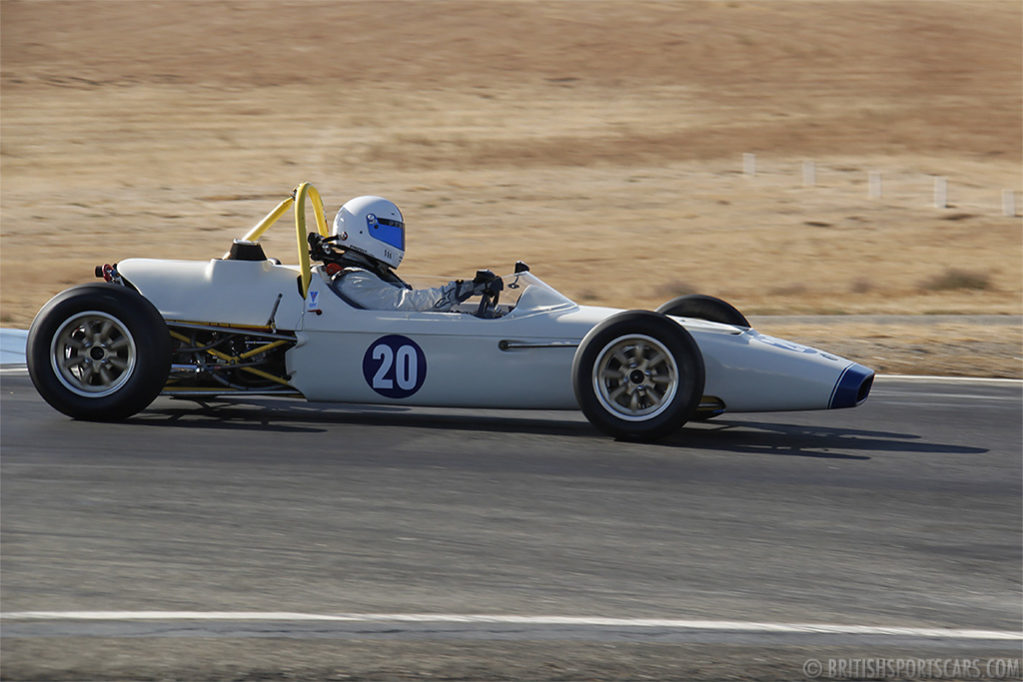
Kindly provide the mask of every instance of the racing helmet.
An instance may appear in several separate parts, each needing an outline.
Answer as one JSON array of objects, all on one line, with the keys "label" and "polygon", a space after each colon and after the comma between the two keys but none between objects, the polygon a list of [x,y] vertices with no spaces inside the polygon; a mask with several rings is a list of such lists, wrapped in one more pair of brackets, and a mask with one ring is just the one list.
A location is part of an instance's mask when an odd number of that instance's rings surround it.
[{"label": "racing helmet", "polygon": [[376,196],[361,196],[350,200],[341,206],[334,220],[333,231],[339,247],[356,251],[384,263],[391,268],[397,268],[403,258],[405,249],[405,234],[403,217],[397,206],[389,200]]}]

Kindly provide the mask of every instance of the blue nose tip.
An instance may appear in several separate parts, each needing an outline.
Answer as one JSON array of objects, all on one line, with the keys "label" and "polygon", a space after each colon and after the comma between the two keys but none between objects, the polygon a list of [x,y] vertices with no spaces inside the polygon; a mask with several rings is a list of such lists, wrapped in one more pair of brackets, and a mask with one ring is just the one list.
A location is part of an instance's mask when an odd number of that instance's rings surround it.
[{"label": "blue nose tip", "polygon": [[854,407],[864,402],[868,396],[875,376],[874,371],[861,365],[853,363],[843,371],[833,390],[828,409]]}]

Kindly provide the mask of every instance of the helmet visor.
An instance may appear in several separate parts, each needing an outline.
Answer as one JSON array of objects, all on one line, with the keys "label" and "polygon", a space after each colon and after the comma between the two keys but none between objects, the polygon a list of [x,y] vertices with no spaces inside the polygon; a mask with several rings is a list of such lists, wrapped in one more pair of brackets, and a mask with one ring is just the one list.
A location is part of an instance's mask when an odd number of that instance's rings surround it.
[{"label": "helmet visor", "polygon": [[371,216],[368,219],[369,234],[374,238],[384,243],[403,251],[405,247],[404,222]]}]

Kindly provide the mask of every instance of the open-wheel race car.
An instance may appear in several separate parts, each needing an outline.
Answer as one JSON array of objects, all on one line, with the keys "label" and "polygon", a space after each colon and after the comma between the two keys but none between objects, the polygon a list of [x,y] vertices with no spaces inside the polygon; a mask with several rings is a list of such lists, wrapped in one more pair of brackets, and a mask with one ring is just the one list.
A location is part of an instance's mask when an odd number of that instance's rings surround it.
[{"label": "open-wheel race car", "polygon": [[[835,355],[758,333],[735,307],[711,296],[682,296],[650,312],[578,305],[545,283],[521,263],[478,298],[447,312],[362,309],[340,295],[326,266],[312,262],[310,245],[329,234],[319,193],[307,183],[300,186],[221,257],[207,261],[129,259],[96,269],[105,281],[72,287],[55,296],[36,314],[27,339],[27,364],[34,386],[52,407],[76,419],[120,421],[146,408],[159,395],[201,400],[227,396],[292,396],[312,401],[509,409],[580,410],[598,430],[622,439],[651,440],[670,435],[688,422],[725,413],[844,408],[859,405],[868,397],[874,371]],[[294,205],[298,265],[284,265],[265,256],[258,238]],[[306,234],[305,202],[312,202],[317,232]]]}]

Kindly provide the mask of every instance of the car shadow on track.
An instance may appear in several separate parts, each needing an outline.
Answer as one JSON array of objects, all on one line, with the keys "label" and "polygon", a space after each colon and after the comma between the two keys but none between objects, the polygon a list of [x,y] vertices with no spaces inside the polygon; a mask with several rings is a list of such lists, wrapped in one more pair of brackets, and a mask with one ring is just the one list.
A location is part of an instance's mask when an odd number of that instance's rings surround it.
[{"label": "car shadow on track", "polygon": [[635,443],[611,440],[582,419],[536,416],[532,413],[460,411],[423,411],[396,406],[359,406],[313,403],[276,399],[263,401],[231,402],[177,407],[173,403],[157,404],[129,421],[135,424],[160,427],[204,428],[301,433],[320,433],[345,425],[417,428],[515,435],[520,434],[575,438],[595,444],[613,442],[620,447],[689,449],[722,452],[852,460],[868,460],[871,454],[889,453],[984,454],[988,449],[925,441],[921,436],[908,433],[758,421],[718,419],[708,422],[690,424],[672,436],[656,443]]},{"label": "car shadow on track", "polygon": [[983,454],[990,450],[983,448],[929,442],[914,434],[882,431],[767,422],[715,420],[711,422],[690,425],[662,443],[666,446],[721,450],[732,452],[842,459],[870,459],[868,454],[850,454],[854,452],[876,454],[886,453],[899,454],[930,453],[937,454]]},{"label": "car shadow on track", "polygon": [[320,433],[344,425],[377,426],[392,426],[464,431],[586,437],[601,438],[600,434],[586,422],[557,419],[503,414],[496,416],[465,411],[446,414],[419,411],[399,406],[352,405],[331,403],[312,403],[277,399],[256,401],[223,401],[181,406],[156,404],[131,419],[130,423],[147,426]]}]

